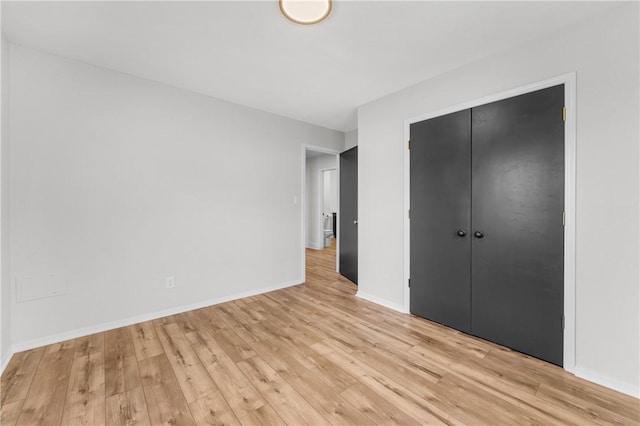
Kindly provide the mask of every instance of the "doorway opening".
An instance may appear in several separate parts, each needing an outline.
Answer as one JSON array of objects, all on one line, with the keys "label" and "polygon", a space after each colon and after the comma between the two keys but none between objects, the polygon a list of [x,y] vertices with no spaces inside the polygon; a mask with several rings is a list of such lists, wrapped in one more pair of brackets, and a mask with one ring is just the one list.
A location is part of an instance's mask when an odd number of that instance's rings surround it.
[{"label": "doorway opening", "polygon": [[339,151],[325,148],[310,146],[303,146],[303,172],[302,245],[302,271],[303,281],[306,281],[306,274],[307,256],[321,256],[326,267],[333,271],[338,271],[338,246],[337,241],[339,234],[338,214],[339,210]]}]

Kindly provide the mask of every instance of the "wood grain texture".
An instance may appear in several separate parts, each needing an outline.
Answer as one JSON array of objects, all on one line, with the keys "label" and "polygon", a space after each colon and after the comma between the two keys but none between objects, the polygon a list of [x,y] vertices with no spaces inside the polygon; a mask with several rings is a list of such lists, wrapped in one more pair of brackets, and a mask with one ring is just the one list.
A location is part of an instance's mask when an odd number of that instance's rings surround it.
[{"label": "wood grain texture", "polygon": [[138,365],[133,346],[131,335],[127,327],[123,327],[105,332],[105,388],[106,396],[112,396],[140,386],[140,379],[138,371]]},{"label": "wood grain texture", "polygon": [[6,369],[0,382],[1,395],[0,398],[2,406],[6,404],[25,399],[30,386],[45,351],[44,347],[22,352],[15,355]]},{"label": "wood grain texture", "polygon": [[250,412],[244,417],[239,420],[243,426],[259,426],[257,425],[266,426],[281,426],[286,424],[282,419],[270,405],[265,405],[255,410]]},{"label": "wood grain texture", "polygon": [[150,320],[146,322],[140,323],[129,327],[136,356],[138,360],[142,360],[162,354],[164,350],[160,340],[156,332],[154,325]]},{"label": "wood grain texture", "polygon": [[190,408],[197,425],[230,425],[239,426],[240,424],[233,412],[219,391],[217,391],[209,395],[190,404]]},{"label": "wood grain texture", "polygon": [[12,425],[16,424],[19,415],[24,402],[24,400],[16,400],[18,401],[8,402],[4,403],[0,409],[0,425]]},{"label": "wood grain texture", "polygon": [[140,371],[146,399],[149,416],[152,424],[187,425],[194,425],[195,423],[190,411],[186,400],[166,355],[162,354],[152,358],[149,358],[140,362]]},{"label": "wood grain texture", "polygon": [[65,402],[65,398],[70,378],[70,372],[74,354],[74,342],[63,342],[45,347],[45,352],[34,377],[17,421],[17,425],[32,425],[61,424],[62,415]]},{"label": "wood grain texture", "polygon": [[322,251],[307,250],[307,283],[285,289],[150,321],[15,354],[0,380],[0,425],[193,425],[319,425],[425,424],[474,425],[640,425],[640,401],[575,377],[561,368],[411,315],[404,315],[355,297],[356,286],[335,273],[335,245]]},{"label": "wood grain texture", "polygon": [[105,425],[105,394],[104,355],[102,351],[93,353],[92,350],[84,350],[85,355],[80,355],[75,358],[72,364],[64,411],[63,410],[62,424],[72,425]]},{"label": "wood grain texture", "polygon": [[188,403],[205,397],[212,394],[217,391],[217,387],[199,359],[180,328],[177,324],[168,324],[155,327],[159,337],[177,380]]},{"label": "wood grain texture", "polygon": [[145,396],[141,386],[106,398],[106,425],[146,426],[151,425],[146,405]]},{"label": "wood grain texture", "polygon": [[245,417],[250,412],[267,404],[264,399],[238,367],[213,337],[204,330],[187,334],[187,338],[195,350],[197,354],[209,373],[214,379],[223,396],[238,418]]},{"label": "wood grain texture", "polygon": [[94,355],[98,355],[104,359],[104,344],[105,340],[104,333],[99,333],[87,336],[76,339],[75,347],[74,358],[87,356]]},{"label": "wood grain texture", "polygon": [[253,357],[239,363],[241,370],[245,373],[252,383],[255,383],[257,388],[278,414],[287,424],[294,425],[326,425],[330,423],[297,392],[266,362],[258,357]]}]

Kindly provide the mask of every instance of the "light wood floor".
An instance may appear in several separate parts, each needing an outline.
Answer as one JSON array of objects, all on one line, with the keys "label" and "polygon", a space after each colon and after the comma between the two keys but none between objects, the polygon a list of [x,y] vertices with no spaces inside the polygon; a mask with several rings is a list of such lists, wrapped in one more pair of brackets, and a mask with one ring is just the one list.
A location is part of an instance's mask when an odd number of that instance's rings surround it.
[{"label": "light wood floor", "polygon": [[300,425],[348,424],[359,425],[384,424],[505,424],[639,424],[640,401],[576,378],[559,368],[418,318],[398,313],[354,297],[356,286],[335,274],[335,249],[307,252],[307,284],[15,354],[1,379],[1,424],[123,425],[164,424],[277,424]]}]

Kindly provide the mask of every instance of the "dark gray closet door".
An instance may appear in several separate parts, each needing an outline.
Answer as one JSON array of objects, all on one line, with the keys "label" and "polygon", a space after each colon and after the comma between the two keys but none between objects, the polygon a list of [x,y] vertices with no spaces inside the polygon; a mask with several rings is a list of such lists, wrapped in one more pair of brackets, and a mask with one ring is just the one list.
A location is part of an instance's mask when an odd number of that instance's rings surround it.
[{"label": "dark gray closet door", "polygon": [[410,180],[411,217],[410,234],[410,278],[411,286],[410,309],[412,313],[466,332],[470,332],[470,268],[471,134],[470,110],[466,110],[411,125]]},{"label": "dark gray closet door", "polygon": [[563,362],[563,241],[564,181],[564,125],[562,113],[565,88],[561,85],[478,107],[472,109],[472,234],[472,334],[559,365]]},{"label": "dark gray closet door", "polygon": [[340,225],[338,238],[339,250],[339,270],[341,274],[353,282],[357,284],[358,274],[358,228],[357,224],[358,216],[358,151],[356,146],[340,154],[340,210],[339,215]]}]

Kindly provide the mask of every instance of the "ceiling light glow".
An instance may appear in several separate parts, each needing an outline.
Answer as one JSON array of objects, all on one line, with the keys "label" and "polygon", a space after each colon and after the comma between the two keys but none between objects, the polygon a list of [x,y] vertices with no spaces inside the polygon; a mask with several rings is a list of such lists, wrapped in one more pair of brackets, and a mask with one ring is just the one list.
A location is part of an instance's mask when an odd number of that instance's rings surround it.
[{"label": "ceiling light glow", "polygon": [[280,9],[285,17],[291,21],[298,24],[309,25],[318,23],[326,19],[331,12],[332,6],[332,0],[279,0]]}]

